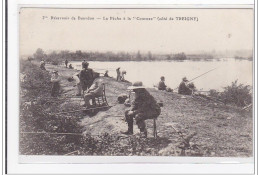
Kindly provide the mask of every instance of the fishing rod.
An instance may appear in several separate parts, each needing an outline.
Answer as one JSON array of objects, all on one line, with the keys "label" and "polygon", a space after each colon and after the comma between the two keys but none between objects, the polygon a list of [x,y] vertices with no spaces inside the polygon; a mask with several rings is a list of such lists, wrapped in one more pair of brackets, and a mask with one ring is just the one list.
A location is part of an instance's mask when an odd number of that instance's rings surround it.
[{"label": "fishing rod", "polygon": [[194,78],[187,82],[191,82],[196,79],[214,70],[218,68],[214,68],[214,69],[208,71]]},{"label": "fishing rod", "polygon": [[[218,68],[213,68],[215,69],[212,69],[194,78],[187,82],[191,82],[200,77]],[[174,89],[173,90],[173,91],[177,89],[178,89],[179,86]]]}]

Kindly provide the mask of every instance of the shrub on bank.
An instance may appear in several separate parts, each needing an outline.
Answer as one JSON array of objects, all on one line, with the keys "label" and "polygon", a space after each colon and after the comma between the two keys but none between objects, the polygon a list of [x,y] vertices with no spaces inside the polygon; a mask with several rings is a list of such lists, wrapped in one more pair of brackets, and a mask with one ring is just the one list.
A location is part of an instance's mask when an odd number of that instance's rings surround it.
[{"label": "shrub on bank", "polygon": [[[44,134],[37,134],[37,132],[58,133],[81,133],[82,127],[78,124],[79,118],[72,116],[56,116],[47,111],[55,106],[55,108],[65,101],[59,100],[55,100],[45,98],[50,96],[51,83],[50,80],[50,74],[48,71],[42,70],[37,66],[28,61],[20,61],[20,76],[20,116],[19,120],[20,126],[20,154],[30,154],[34,155],[43,154],[62,154],[74,149],[77,144],[79,143],[79,139],[73,135],[66,136],[62,135]],[[52,110],[48,111],[56,112]],[[25,132],[31,132],[29,133],[23,133]]]},{"label": "shrub on bank", "polygon": [[22,60],[20,63],[20,85],[22,93],[21,95],[26,97],[27,98],[34,98],[39,97],[43,95],[45,95],[50,92],[51,83],[50,80],[51,76],[50,76],[49,72],[46,71],[41,69],[37,66],[28,61],[26,61]]},{"label": "shrub on bank", "polygon": [[224,91],[222,92],[218,92],[215,90],[210,90],[210,96],[214,97],[222,101],[227,104],[231,104],[235,105],[239,107],[243,107],[252,103],[252,92],[251,94],[252,87],[248,85],[238,84],[238,82],[237,80],[233,82],[232,83],[230,86],[224,87]]}]

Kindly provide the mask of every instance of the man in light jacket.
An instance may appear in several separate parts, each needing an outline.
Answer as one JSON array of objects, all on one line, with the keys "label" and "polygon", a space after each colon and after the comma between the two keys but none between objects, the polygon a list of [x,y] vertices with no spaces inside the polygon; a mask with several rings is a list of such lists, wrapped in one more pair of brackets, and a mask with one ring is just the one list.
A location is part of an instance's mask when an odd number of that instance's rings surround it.
[{"label": "man in light jacket", "polygon": [[95,101],[95,97],[102,96],[103,92],[103,84],[101,79],[100,79],[96,81],[95,81],[90,88],[89,88],[84,96],[85,105],[84,103],[83,107],[84,106],[88,108],[91,107],[90,102],[91,98],[93,103]]}]

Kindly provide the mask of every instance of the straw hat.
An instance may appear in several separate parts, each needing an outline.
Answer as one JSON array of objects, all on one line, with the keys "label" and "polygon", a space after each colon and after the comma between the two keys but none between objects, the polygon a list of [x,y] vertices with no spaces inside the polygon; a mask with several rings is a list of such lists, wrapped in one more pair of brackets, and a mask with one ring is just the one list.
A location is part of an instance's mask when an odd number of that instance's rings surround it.
[{"label": "straw hat", "polygon": [[140,89],[145,89],[146,87],[142,85],[144,84],[140,81],[136,81],[138,82],[135,82],[131,85],[133,86],[129,86],[127,89],[129,90]]}]

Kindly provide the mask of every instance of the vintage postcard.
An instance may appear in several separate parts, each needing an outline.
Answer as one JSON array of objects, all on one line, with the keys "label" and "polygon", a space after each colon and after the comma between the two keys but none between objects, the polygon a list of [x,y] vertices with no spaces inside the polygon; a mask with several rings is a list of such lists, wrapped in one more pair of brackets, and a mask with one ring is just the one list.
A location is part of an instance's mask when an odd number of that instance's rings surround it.
[{"label": "vintage postcard", "polygon": [[19,127],[19,155],[24,156],[46,155],[55,156],[135,156],[200,157],[253,158],[253,123],[254,119],[253,111],[254,17],[254,10],[250,8],[224,8],[220,9],[192,8],[49,8],[21,7],[19,13],[20,106]]}]

